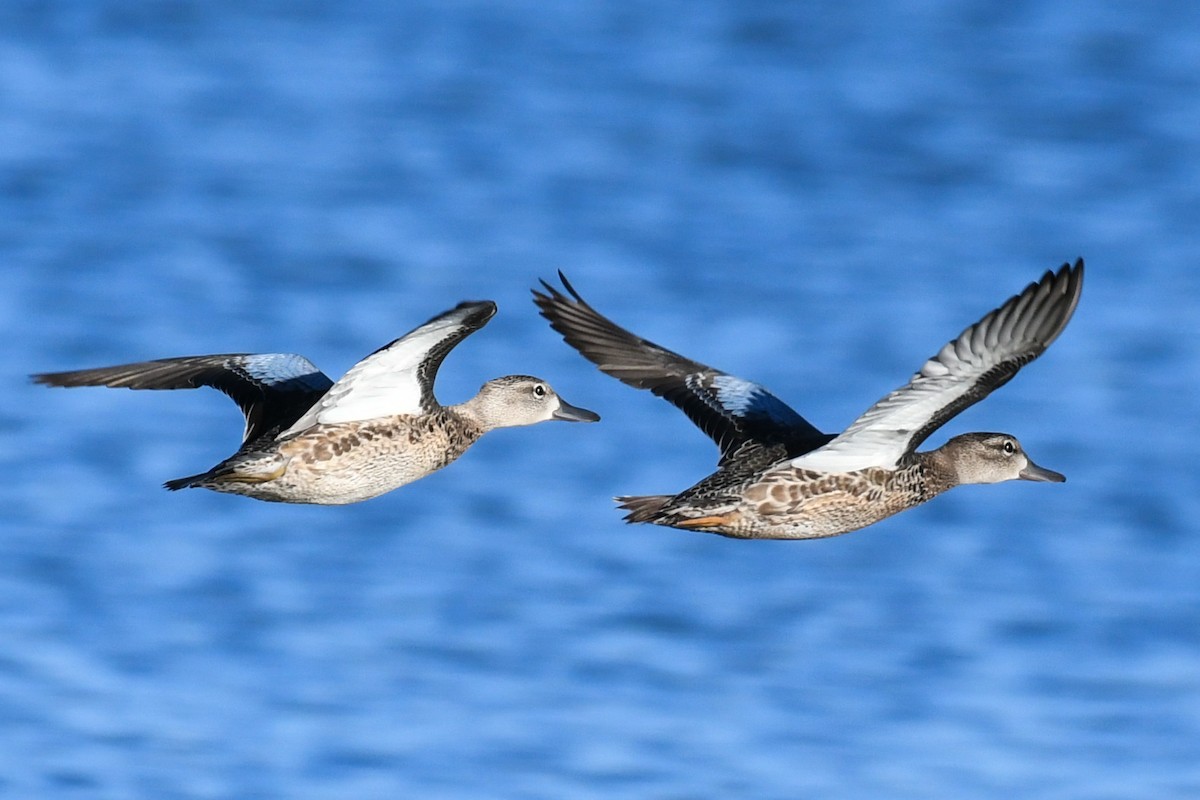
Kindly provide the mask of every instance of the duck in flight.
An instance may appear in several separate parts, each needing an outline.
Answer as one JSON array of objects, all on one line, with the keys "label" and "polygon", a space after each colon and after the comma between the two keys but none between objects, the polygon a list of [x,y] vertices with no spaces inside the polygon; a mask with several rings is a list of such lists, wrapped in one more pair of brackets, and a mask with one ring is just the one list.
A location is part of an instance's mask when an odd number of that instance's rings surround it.
[{"label": "duck in flight", "polygon": [[322,504],[346,504],[369,499],[416,480],[456,460],[486,432],[496,428],[528,425],[549,420],[595,422],[597,414],[564,402],[542,379],[515,374],[486,382],[476,396],[459,405],[441,406],[434,397],[433,386],[437,371],[449,351],[488,322],[497,311],[493,301],[460,303],[360,361],[335,383],[305,357],[293,354],[234,354],[181,357],[84,370],[33,375],[34,381],[54,387],[103,386],[136,389],[184,389],[208,386],[226,393],[239,405],[245,417],[244,439],[238,451],[206,472],[166,482],[166,489],[205,488],[269,501]]},{"label": "duck in flight", "polygon": [[1065,476],[1032,463],[1015,437],[1002,433],[969,433],[953,437],[939,448],[919,452],[915,449],[947,421],[1009,381],[1025,365],[1039,356],[1061,334],[1079,302],[1085,268],[1081,259],[1046,275],[963,331],[920,367],[908,383],[879,400],[839,435],[824,434],[763,387],[679,355],[623,329],[588,305],[560,271],[564,292],[545,282],[532,294],[542,314],[565,341],[605,373],[633,387],[647,389],[678,407],[717,444],[721,455],[715,472],[679,494],[617,497],[629,523],[642,522],[739,538],[807,539],[833,536],[857,530],[927,501],[956,485],[1020,480],[1062,482]]}]

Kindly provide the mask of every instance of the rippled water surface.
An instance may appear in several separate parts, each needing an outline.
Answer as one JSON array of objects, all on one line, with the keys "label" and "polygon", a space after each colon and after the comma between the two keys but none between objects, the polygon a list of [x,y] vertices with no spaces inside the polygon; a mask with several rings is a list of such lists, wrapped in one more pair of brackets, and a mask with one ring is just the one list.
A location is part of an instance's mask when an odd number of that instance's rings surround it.
[{"label": "rippled water surface", "polygon": [[[991,3],[488,3],[9,3],[0,10],[0,403],[0,790],[5,796],[113,798],[708,798],[1192,798],[1200,794],[1200,485],[1195,464],[1200,280],[1200,15],[1191,4]],[[1089,282],[1075,321],[1041,360],[933,438],[972,429],[1013,431],[1039,463],[1068,474],[1068,483],[968,487],[852,536],[812,542],[748,542],[621,523],[612,495],[681,490],[713,468],[715,448],[668,404],[604,377],[560,342],[529,303],[528,288],[561,268],[595,306],[647,337],[770,387],[824,430],[839,430],[965,326],[1041,273],[1082,254]],[[501,314],[448,358],[438,384],[442,401],[458,402],[499,373],[537,373],[604,422],[496,431],[449,469],[371,502],[339,508],[272,505],[200,491],[165,493],[161,481],[206,469],[237,446],[238,411],[217,392],[54,391],[28,384],[27,373],[204,352],[300,351],[336,377],[365,354],[455,302],[494,298]]]}]

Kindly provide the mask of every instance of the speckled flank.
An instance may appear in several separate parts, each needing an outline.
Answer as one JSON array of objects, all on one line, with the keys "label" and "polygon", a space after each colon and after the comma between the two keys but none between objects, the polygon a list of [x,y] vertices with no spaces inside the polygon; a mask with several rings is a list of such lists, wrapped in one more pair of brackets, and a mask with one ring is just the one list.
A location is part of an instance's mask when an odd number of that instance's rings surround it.
[{"label": "speckled flank", "polygon": [[[192,484],[218,491],[247,495],[270,501],[327,504],[347,504],[375,497],[418,479],[453,462],[485,433],[481,427],[442,407],[430,415],[398,416],[366,421],[317,426],[281,442],[275,452],[239,454],[213,470],[213,478]],[[281,465],[285,467],[281,475],[265,482],[254,482],[252,476],[277,469]]]},{"label": "speckled flank", "polygon": [[554,419],[596,421],[596,414],[564,403],[543,380],[528,376],[506,376],[486,382],[477,395],[461,405],[435,407],[420,414],[393,415],[361,421],[317,424],[282,439],[261,437],[206,473],[173,482],[173,488],[198,487],[270,501],[324,504],[348,504],[375,497],[418,479],[453,462],[490,429],[526,425]]},{"label": "speckled flank", "polygon": [[[894,470],[878,468],[848,473],[820,473],[792,468],[773,470],[744,486],[734,502],[703,502],[685,492],[673,501],[665,504],[643,521],[717,533],[737,538],[773,538],[796,539],[829,537],[854,531],[927,501],[954,485],[952,479],[927,458],[921,456],[905,468]],[[698,519],[711,523],[698,525],[690,521]]]}]

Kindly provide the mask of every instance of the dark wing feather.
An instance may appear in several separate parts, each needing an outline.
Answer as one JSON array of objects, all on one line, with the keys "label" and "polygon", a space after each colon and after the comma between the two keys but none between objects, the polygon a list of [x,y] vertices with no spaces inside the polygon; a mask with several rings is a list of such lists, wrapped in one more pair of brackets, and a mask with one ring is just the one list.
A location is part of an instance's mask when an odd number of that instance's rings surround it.
[{"label": "dark wing feather", "polygon": [[[462,302],[453,310],[461,313],[461,320],[458,327],[431,347],[417,369],[417,379],[422,389],[421,406],[429,413],[440,407],[434,395],[434,384],[437,373],[447,355],[467,337],[487,324],[497,312],[497,305],[491,301]],[[434,317],[429,322],[435,322],[440,317]]]},{"label": "dark wing feather", "polygon": [[1078,259],[1073,266],[1065,262],[1057,272],[1047,271],[1039,282],[1032,283],[1024,290],[962,332],[948,347],[953,347],[957,359],[968,360],[990,350],[1005,350],[1009,353],[1002,361],[980,375],[966,392],[943,407],[923,426],[914,433],[908,445],[908,452],[913,451],[935,431],[952,418],[1011,380],[1021,368],[1041,355],[1062,332],[1073,315],[1081,296],[1084,266],[1082,259]]},{"label": "dark wing feather", "polygon": [[172,358],[76,371],[37,374],[32,377],[35,382],[51,386],[71,387],[86,386],[161,390],[212,387],[226,394],[238,404],[246,418],[244,441],[249,441],[269,432],[287,427],[313,405],[332,385],[332,381],[307,359],[296,354],[225,354]]},{"label": "dark wing feather", "polygon": [[1085,269],[1081,258],[1073,266],[1065,264],[1056,272],[1046,272],[1044,276],[967,328],[925,363],[908,383],[879,400],[828,445],[791,462],[799,468],[838,471],[893,465],[910,453],[932,433],[956,415],[1008,382],[1022,367],[1037,358],[1062,333],[1079,303]]},{"label": "dark wing feather", "polygon": [[822,433],[762,386],[728,374],[682,356],[634,334],[606,318],[589,305],[559,271],[559,277],[568,295],[542,280],[545,293],[534,289],[534,300],[541,313],[566,342],[605,373],[633,387],[648,390],[672,403],[717,444],[724,459],[749,441],[765,445],[786,444],[791,454],[803,453],[828,441],[831,437]]}]

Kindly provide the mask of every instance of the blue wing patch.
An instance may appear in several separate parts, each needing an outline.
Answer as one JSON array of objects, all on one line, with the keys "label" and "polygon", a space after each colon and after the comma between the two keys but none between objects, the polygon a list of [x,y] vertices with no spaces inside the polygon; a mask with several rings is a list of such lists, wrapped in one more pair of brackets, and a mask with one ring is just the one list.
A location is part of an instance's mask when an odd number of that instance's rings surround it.
[{"label": "blue wing patch", "polygon": [[711,384],[718,401],[725,410],[737,417],[749,420],[768,421],[784,427],[807,426],[807,422],[791,408],[758,384],[730,375],[719,375],[712,378]]},{"label": "blue wing patch", "polygon": [[242,372],[254,381],[273,388],[320,390],[328,389],[332,382],[309,359],[296,354],[270,353],[241,356],[235,359]]}]

